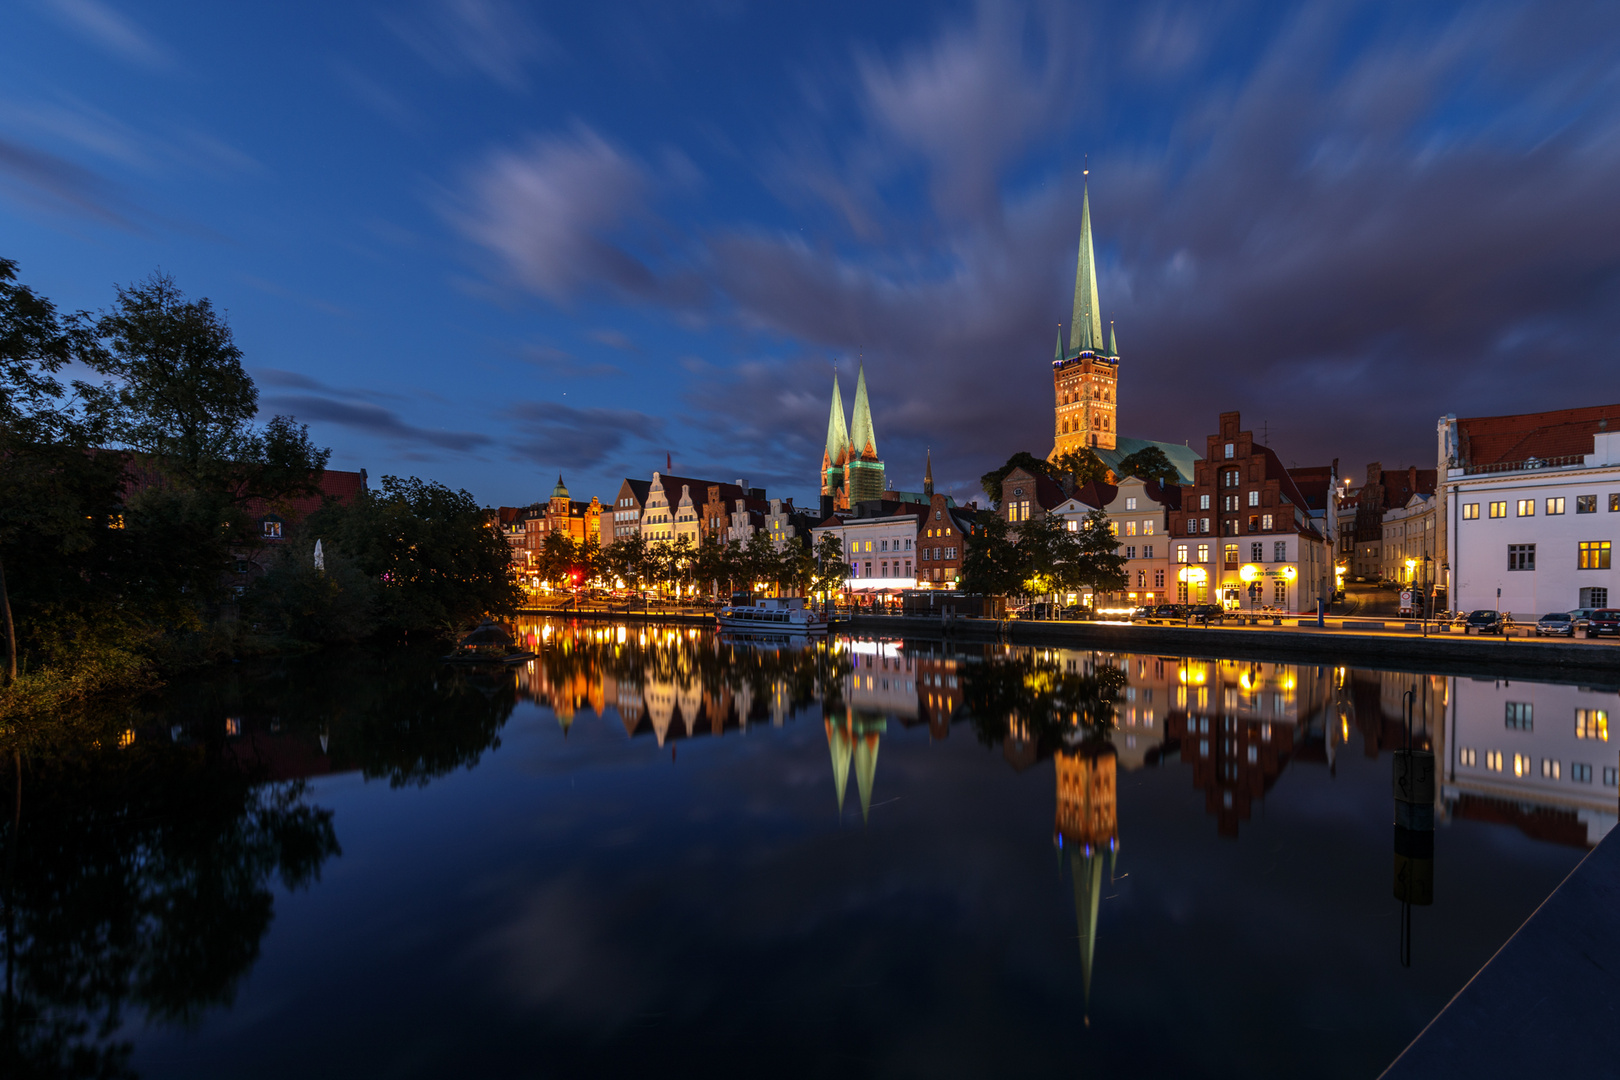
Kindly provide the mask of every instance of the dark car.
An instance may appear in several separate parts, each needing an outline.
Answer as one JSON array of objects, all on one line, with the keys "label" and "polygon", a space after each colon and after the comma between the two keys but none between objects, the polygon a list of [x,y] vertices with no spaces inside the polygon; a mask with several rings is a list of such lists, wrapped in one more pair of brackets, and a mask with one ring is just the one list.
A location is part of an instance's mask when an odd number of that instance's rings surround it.
[{"label": "dark car", "polygon": [[1155,607],[1152,612],[1152,618],[1159,619],[1172,619],[1179,620],[1185,618],[1186,612],[1184,605],[1172,604],[1162,604]]},{"label": "dark car", "polygon": [[1503,613],[1490,609],[1479,609],[1469,613],[1464,622],[1466,628],[1475,633],[1502,633],[1509,620]]},{"label": "dark car", "polygon": [[1229,612],[1220,604],[1197,604],[1187,609],[1188,616],[1191,620],[1199,622],[1221,622]]},{"label": "dark car", "polygon": [[1574,636],[1576,625],[1569,612],[1552,612],[1541,617],[1536,624],[1536,636]]},{"label": "dark car", "polygon": [[1614,609],[1601,609],[1592,612],[1588,619],[1586,634],[1588,638],[1603,635],[1620,635],[1620,610]]}]

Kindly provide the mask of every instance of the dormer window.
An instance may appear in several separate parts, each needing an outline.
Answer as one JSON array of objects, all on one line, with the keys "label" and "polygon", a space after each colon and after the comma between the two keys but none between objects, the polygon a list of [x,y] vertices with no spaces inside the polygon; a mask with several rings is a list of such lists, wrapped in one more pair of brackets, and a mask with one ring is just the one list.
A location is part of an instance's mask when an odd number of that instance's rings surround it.
[{"label": "dormer window", "polygon": [[261,536],[266,539],[281,539],[283,534],[283,520],[273,515],[262,519],[261,525]]}]

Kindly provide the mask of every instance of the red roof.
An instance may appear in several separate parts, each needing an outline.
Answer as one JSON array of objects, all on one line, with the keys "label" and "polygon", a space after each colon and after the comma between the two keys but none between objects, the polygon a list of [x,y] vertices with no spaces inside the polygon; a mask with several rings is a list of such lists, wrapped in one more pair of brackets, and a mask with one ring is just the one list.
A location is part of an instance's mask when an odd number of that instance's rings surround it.
[{"label": "red roof", "polygon": [[1620,430],[1620,405],[1604,405],[1537,413],[1459,419],[1458,423],[1461,464],[1476,466],[1522,461],[1532,457],[1543,458],[1590,454],[1594,449],[1594,435],[1605,430]]},{"label": "red roof", "polygon": [[364,470],[357,472],[326,470],[321,474],[319,494],[289,498],[273,505],[261,499],[250,499],[244,508],[250,517],[257,517],[273,511],[291,522],[301,521],[318,509],[328,497],[344,505],[349,504],[359,492],[366,488],[366,474]]}]

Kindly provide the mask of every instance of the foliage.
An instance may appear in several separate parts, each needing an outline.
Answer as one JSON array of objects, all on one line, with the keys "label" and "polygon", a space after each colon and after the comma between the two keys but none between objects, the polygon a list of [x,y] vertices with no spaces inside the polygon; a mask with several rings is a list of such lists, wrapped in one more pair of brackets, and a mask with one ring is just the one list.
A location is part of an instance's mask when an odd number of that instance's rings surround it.
[{"label": "foliage", "polygon": [[1039,595],[1091,588],[1102,592],[1125,587],[1125,558],[1117,551],[1117,539],[1109,529],[1107,515],[1095,509],[1072,531],[1063,519],[1051,516],[1019,523],[1016,535],[1004,520],[992,517],[966,541],[963,566],[963,586],[967,591],[989,595]]},{"label": "foliage", "polygon": [[328,540],[323,547],[351,560],[360,573],[376,582],[378,624],[382,629],[407,633],[451,634],[467,629],[486,616],[514,613],[522,595],[510,565],[510,549],[502,535],[487,526],[486,516],[469,493],[413,477],[384,476],[378,491],[362,491],[348,507],[330,503],[310,517],[303,534]]},{"label": "foliage", "polygon": [[317,570],[314,563],[315,538],[303,529],[279,548],[267,574],[254,583],[243,599],[244,612],[260,629],[294,642],[317,644],[357,643],[369,637],[378,630],[378,583],[361,572],[353,559],[332,545],[322,543],[324,570]]},{"label": "foliage", "polygon": [[1011,535],[1009,524],[1002,518],[993,516],[986,519],[965,542],[962,568],[962,587],[965,591],[990,596],[1020,594],[1029,575],[1025,555]]},{"label": "foliage", "polygon": [[1118,475],[1122,477],[1132,476],[1145,480],[1151,480],[1162,485],[1180,484],[1180,474],[1162,449],[1156,446],[1148,446],[1124,458],[1119,462]]},{"label": "foliage", "polygon": [[811,592],[822,597],[824,605],[829,596],[842,590],[850,574],[850,568],[844,557],[842,541],[834,533],[822,533],[816,544],[814,558],[815,569],[811,577]]},{"label": "foliage", "polygon": [[1107,483],[1110,470],[1098,455],[1089,446],[1067,450],[1055,456],[1048,464],[1048,471],[1054,478],[1065,477],[1070,478],[1064,486],[1067,491],[1091,483]]},{"label": "foliage", "polygon": [[1003,466],[980,477],[981,487],[992,506],[999,507],[1002,499],[1002,482],[1015,468],[1022,468],[1038,476],[1048,474],[1049,470],[1046,462],[1025,451],[1021,451],[1012,455]]},{"label": "foliage", "polygon": [[1116,725],[1115,710],[1119,695],[1128,681],[1123,671],[1109,664],[1098,664],[1090,670],[1073,671],[1036,649],[964,667],[962,677],[963,703],[972,720],[977,736],[986,745],[995,745],[1005,739],[1015,722],[1036,743],[1038,755],[1064,748],[1102,745]]}]

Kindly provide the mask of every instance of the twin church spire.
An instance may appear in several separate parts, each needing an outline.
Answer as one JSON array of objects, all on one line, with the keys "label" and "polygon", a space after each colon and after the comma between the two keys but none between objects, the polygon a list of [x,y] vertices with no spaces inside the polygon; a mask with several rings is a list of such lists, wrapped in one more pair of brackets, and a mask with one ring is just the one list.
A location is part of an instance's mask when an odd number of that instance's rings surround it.
[{"label": "twin church spire", "polygon": [[874,429],[862,363],[859,369],[851,424],[846,428],[840,387],[835,369],[826,446],[824,450],[822,496],[832,498],[832,511],[848,510],[852,504],[881,497],[886,488],[883,463],[877,456]]}]

